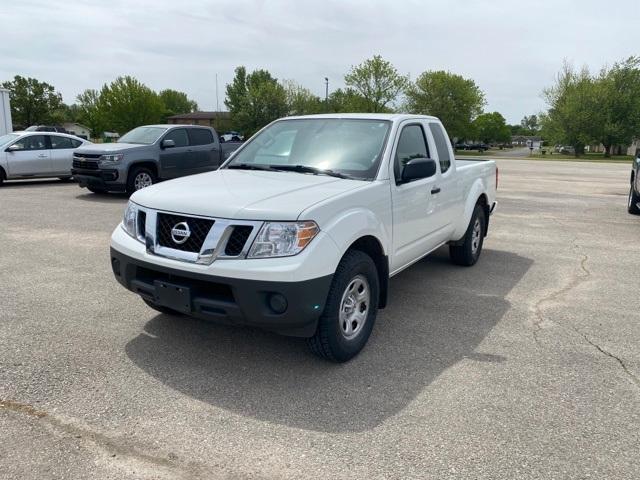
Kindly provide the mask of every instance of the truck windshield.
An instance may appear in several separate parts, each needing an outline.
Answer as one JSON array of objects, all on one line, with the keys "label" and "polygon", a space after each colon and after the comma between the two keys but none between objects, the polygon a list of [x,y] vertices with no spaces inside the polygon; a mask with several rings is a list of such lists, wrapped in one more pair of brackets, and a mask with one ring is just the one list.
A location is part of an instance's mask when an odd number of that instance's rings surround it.
[{"label": "truck windshield", "polygon": [[335,172],[354,179],[372,180],[376,176],[386,138],[390,128],[390,121],[383,120],[324,118],[310,118],[308,119],[282,120],[274,123],[262,131],[237,153],[226,167],[237,168],[244,167],[254,169],[261,167],[277,170],[279,166],[288,171],[303,173],[311,173],[313,169],[320,173],[324,171]]},{"label": "truck windshield", "polygon": [[119,138],[118,143],[142,144],[149,145],[155,143],[158,139],[166,130],[166,128],[158,127],[137,127]]}]

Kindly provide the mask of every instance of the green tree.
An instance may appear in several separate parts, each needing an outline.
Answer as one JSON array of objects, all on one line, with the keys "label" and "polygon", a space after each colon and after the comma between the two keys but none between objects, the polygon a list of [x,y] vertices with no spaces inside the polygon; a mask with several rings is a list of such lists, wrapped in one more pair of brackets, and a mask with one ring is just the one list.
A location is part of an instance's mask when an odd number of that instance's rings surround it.
[{"label": "green tree", "polygon": [[347,88],[343,89],[336,89],[330,94],[328,100],[327,111],[337,113],[365,113],[370,111],[369,102],[360,94],[355,90],[351,88]]},{"label": "green tree", "polygon": [[428,71],[422,73],[412,85],[407,89],[407,107],[409,112],[436,116],[443,122],[452,138],[459,139],[469,138],[473,132],[472,122],[482,111],[485,101],[484,94],[472,79],[467,79],[459,75],[444,71]]},{"label": "green tree", "polygon": [[166,89],[159,92],[159,97],[163,104],[165,110],[163,115],[165,119],[174,115],[194,112],[198,110],[198,106],[196,102],[189,99],[186,93],[171,89]]},{"label": "green tree", "polygon": [[406,89],[409,83],[408,76],[404,76],[400,75],[392,64],[378,55],[374,55],[371,59],[366,60],[358,66],[353,66],[345,78],[346,85],[359,93],[364,99],[366,103],[366,107],[369,112],[386,112],[392,109],[388,106],[397,100],[398,95]]},{"label": "green tree", "polygon": [[535,135],[539,132],[540,128],[539,120],[537,115],[533,114],[522,118],[520,126],[522,127],[523,135]]},{"label": "green tree", "polygon": [[595,81],[596,85],[598,100],[597,108],[603,115],[601,135],[597,139],[604,145],[606,158],[610,156],[612,146],[630,144],[640,133],[640,57],[630,57],[624,61],[616,63],[609,69],[603,69]]},{"label": "green tree", "polygon": [[244,66],[236,67],[236,73],[232,83],[227,85],[225,103],[231,114],[233,127],[248,137],[261,128],[277,118],[288,115],[287,93],[284,88],[267,70],[256,70],[248,75]]},{"label": "green tree", "polygon": [[162,119],[164,111],[164,106],[158,95],[152,90],[131,76],[119,77],[110,84],[102,87],[98,102],[99,114],[104,120],[106,128],[122,134],[140,125],[159,123]]},{"label": "green tree", "polygon": [[503,116],[498,112],[480,114],[473,122],[474,128],[477,138],[486,143],[505,143],[509,141],[511,137],[511,132]]},{"label": "green tree", "polygon": [[77,96],[76,101],[77,99],[78,112],[77,121],[90,129],[93,137],[95,138],[100,136],[105,129],[105,121],[100,104],[100,93],[94,89],[88,89]]},{"label": "green tree", "polygon": [[51,122],[54,118],[54,113],[59,110],[62,104],[62,97],[60,93],[56,92],[54,87],[47,83],[36,80],[38,79],[16,75],[13,80],[2,83],[2,87],[10,90],[11,110],[12,119],[13,123],[27,127],[36,124],[46,124]]},{"label": "green tree", "polygon": [[571,65],[565,63],[562,70],[558,75],[555,85],[544,90],[543,94],[549,106],[549,110],[543,117],[543,130],[546,139],[556,143],[564,143],[574,147],[577,156],[583,153],[585,145],[598,140],[602,137],[604,118],[604,109],[599,108],[601,89],[586,67],[578,71],[574,70]]},{"label": "green tree", "polygon": [[289,115],[304,115],[320,113],[326,111],[326,107],[323,101],[318,96],[314,94],[308,89],[303,87],[292,80],[287,80],[283,82],[283,86],[286,92],[287,106]]}]

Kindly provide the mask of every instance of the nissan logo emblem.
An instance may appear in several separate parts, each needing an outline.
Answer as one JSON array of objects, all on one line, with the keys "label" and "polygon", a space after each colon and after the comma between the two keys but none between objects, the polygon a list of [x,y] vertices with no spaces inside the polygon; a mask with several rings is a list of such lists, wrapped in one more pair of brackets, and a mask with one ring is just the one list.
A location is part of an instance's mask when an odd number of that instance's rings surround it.
[{"label": "nissan logo emblem", "polygon": [[189,238],[191,234],[190,228],[186,222],[180,222],[173,226],[171,230],[171,236],[174,243],[178,244],[182,244],[186,242]]}]

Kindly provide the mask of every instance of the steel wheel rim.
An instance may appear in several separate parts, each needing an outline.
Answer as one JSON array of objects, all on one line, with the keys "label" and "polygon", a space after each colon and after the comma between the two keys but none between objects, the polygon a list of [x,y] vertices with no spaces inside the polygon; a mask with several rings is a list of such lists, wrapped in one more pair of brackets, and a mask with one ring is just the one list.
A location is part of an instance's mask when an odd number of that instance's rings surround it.
[{"label": "steel wheel rim", "polygon": [[135,176],[134,184],[135,190],[139,190],[146,187],[151,186],[153,183],[151,176],[147,173],[146,172],[142,172]]},{"label": "steel wheel rim", "polygon": [[480,219],[476,218],[473,228],[471,242],[472,252],[475,256],[479,248],[481,237],[481,232],[482,228],[481,226]]},{"label": "steel wheel rim", "polygon": [[355,338],[362,330],[367,320],[370,304],[371,291],[367,279],[362,275],[358,275],[349,281],[342,296],[339,314],[339,328],[344,338],[348,340]]}]

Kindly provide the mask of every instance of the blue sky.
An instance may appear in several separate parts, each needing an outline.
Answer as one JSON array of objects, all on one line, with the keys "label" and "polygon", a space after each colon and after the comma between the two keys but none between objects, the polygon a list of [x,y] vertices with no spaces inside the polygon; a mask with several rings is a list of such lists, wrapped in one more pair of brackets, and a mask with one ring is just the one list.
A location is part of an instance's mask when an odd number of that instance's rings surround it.
[{"label": "blue sky", "polygon": [[377,53],[414,79],[422,70],[445,69],[474,79],[487,96],[486,111],[499,111],[513,124],[524,116],[544,109],[541,90],[552,83],[565,58],[577,66],[587,64],[594,70],[640,52],[640,3],[636,0],[589,1],[565,0],[531,0],[524,2],[511,0],[335,1],[270,1],[248,0],[223,1],[169,0],[139,1],[74,1],[0,0],[0,80],[7,80],[18,74],[50,82],[63,94],[65,102],[72,103],[78,93],[87,88],[98,88],[122,74],[131,74],[154,89],[172,88],[185,91],[206,111],[216,108],[215,78],[218,74],[220,106],[224,103],[224,85],[232,79],[235,66],[244,65],[249,69],[266,68],[279,79],[292,79],[320,95],[324,95],[324,76],[330,78],[330,90],[343,86],[343,74],[353,65]]}]

